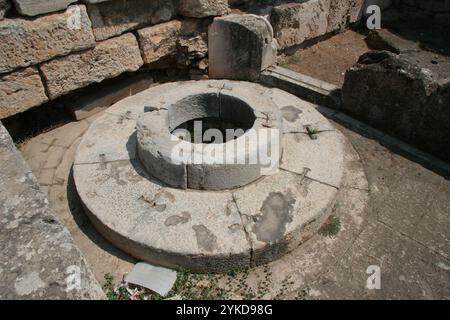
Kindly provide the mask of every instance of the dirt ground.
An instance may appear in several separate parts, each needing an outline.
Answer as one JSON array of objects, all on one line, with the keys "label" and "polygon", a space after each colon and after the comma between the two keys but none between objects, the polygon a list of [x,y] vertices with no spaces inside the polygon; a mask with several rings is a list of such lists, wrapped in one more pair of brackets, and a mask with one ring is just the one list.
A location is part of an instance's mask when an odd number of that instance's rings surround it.
[{"label": "dirt ground", "polygon": [[366,36],[352,30],[348,30],[307,48],[297,50],[293,55],[281,57],[279,65],[286,68],[336,85],[341,87],[343,83],[346,70],[356,63],[359,57],[370,50],[363,38]]}]

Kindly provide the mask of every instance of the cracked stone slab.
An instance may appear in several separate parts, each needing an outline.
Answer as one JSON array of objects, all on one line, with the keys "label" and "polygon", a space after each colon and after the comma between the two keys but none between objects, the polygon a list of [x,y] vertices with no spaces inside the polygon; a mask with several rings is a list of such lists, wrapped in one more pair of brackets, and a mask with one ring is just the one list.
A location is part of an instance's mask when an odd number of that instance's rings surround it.
[{"label": "cracked stone slab", "polygon": [[268,177],[234,192],[233,196],[243,220],[247,233],[252,244],[253,254],[253,264],[257,265],[274,260],[292,250],[312,236],[329,216],[337,192],[336,188],[310,180],[304,176],[280,170],[278,174]]},{"label": "cracked stone slab", "polygon": [[322,132],[312,135],[302,133],[294,134],[285,134],[283,138],[283,154],[280,167],[285,170],[301,174],[307,169],[307,177],[336,187],[340,187],[342,182],[344,167],[345,139],[342,134],[336,131]]},{"label": "cracked stone slab", "polygon": [[74,176],[79,194],[91,220],[103,236],[123,250],[138,258],[160,265],[175,268],[186,267],[196,271],[207,270],[222,271],[249,266],[250,248],[241,224],[241,220],[230,193],[222,192],[186,191],[164,187],[160,182],[148,176],[138,162],[124,160],[101,164],[83,164],[74,166]]},{"label": "cracked stone slab", "polygon": [[87,132],[83,137],[78,149],[74,164],[91,163],[104,163],[111,161],[134,159],[136,155],[136,143],[135,128],[136,124],[135,120],[129,118],[127,112],[120,115],[115,115],[106,113],[91,125]]}]

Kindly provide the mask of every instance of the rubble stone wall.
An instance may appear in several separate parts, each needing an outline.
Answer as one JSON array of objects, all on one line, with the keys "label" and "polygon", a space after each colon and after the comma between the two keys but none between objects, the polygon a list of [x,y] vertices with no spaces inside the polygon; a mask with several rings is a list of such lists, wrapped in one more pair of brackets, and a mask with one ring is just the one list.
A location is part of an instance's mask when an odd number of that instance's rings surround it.
[{"label": "rubble stone wall", "polygon": [[266,18],[272,25],[279,50],[300,44],[310,39],[343,29],[360,18],[366,0],[213,0],[9,0],[0,0],[0,120],[55,99],[79,89],[120,75],[125,72],[170,68],[190,69],[193,78],[206,78],[208,73],[208,28],[214,17],[235,13],[255,13]]}]

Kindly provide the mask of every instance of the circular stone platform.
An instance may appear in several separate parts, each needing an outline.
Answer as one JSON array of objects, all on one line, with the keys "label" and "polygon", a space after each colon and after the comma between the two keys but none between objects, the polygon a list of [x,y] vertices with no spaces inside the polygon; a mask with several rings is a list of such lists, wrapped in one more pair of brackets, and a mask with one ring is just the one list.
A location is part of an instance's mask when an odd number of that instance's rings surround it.
[{"label": "circular stone platform", "polygon": [[[84,136],[78,148],[73,168],[76,188],[87,213],[96,228],[111,242],[126,252],[140,259],[164,266],[206,272],[220,272],[253,266],[273,260],[290,251],[312,236],[330,215],[337,192],[343,187],[365,188],[367,184],[358,156],[342,134],[338,131],[310,104],[278,89],[271,89],[252,83],[220,80],[171,83],[157,86],[121,101],[110,108],[94,122]],[[254,170],[241,165],[217,165],[199,166],[186,162],[176,167],[169,156],[173,142],[180,143],[170,134],[182,124],[200,118],[216,118],[247,129],[261,127],[282,130],[279,169],[275,174],[262,177],[260,167]],[[184,141],[185,147],[195,153],[196,142]],[[237,143],[246,133],[225,143]]]}]

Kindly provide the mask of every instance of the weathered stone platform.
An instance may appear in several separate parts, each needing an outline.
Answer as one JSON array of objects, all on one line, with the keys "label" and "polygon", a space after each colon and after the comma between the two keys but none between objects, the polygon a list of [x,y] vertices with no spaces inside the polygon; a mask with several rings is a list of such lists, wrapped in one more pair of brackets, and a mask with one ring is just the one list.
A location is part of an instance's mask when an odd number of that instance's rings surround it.
[{"label": "weathered stone platform", "polygon": [[[197,271],[224,271],[252,266],[274,260],[295,248],[313,235],[328,217],[338,190],[343,184],[367,189],[367,182],[357,155],[342,136],[312,105],[278,89],[270,89],[252,82],[212,81],[171,83],[152,88],[119,102],[93,123],[79,145],[73,169],[76,187],[87,212],[94,225],[107,239],[126,252],[140,259],[174,268],[185,268]],[[172,188],[145,170],[137,154],[136,122],[148,112],[166,112],[167,106],[175,101],[174,96],[188,95],[201,87],[205,91],[213,91],[219,95],[243,97],[245,92],[250,93],[261,109],[265,105],[275,105],[282,116],[283,136],[282,140],[283,152],[278,172],[241,187],[216,191]]]}]

